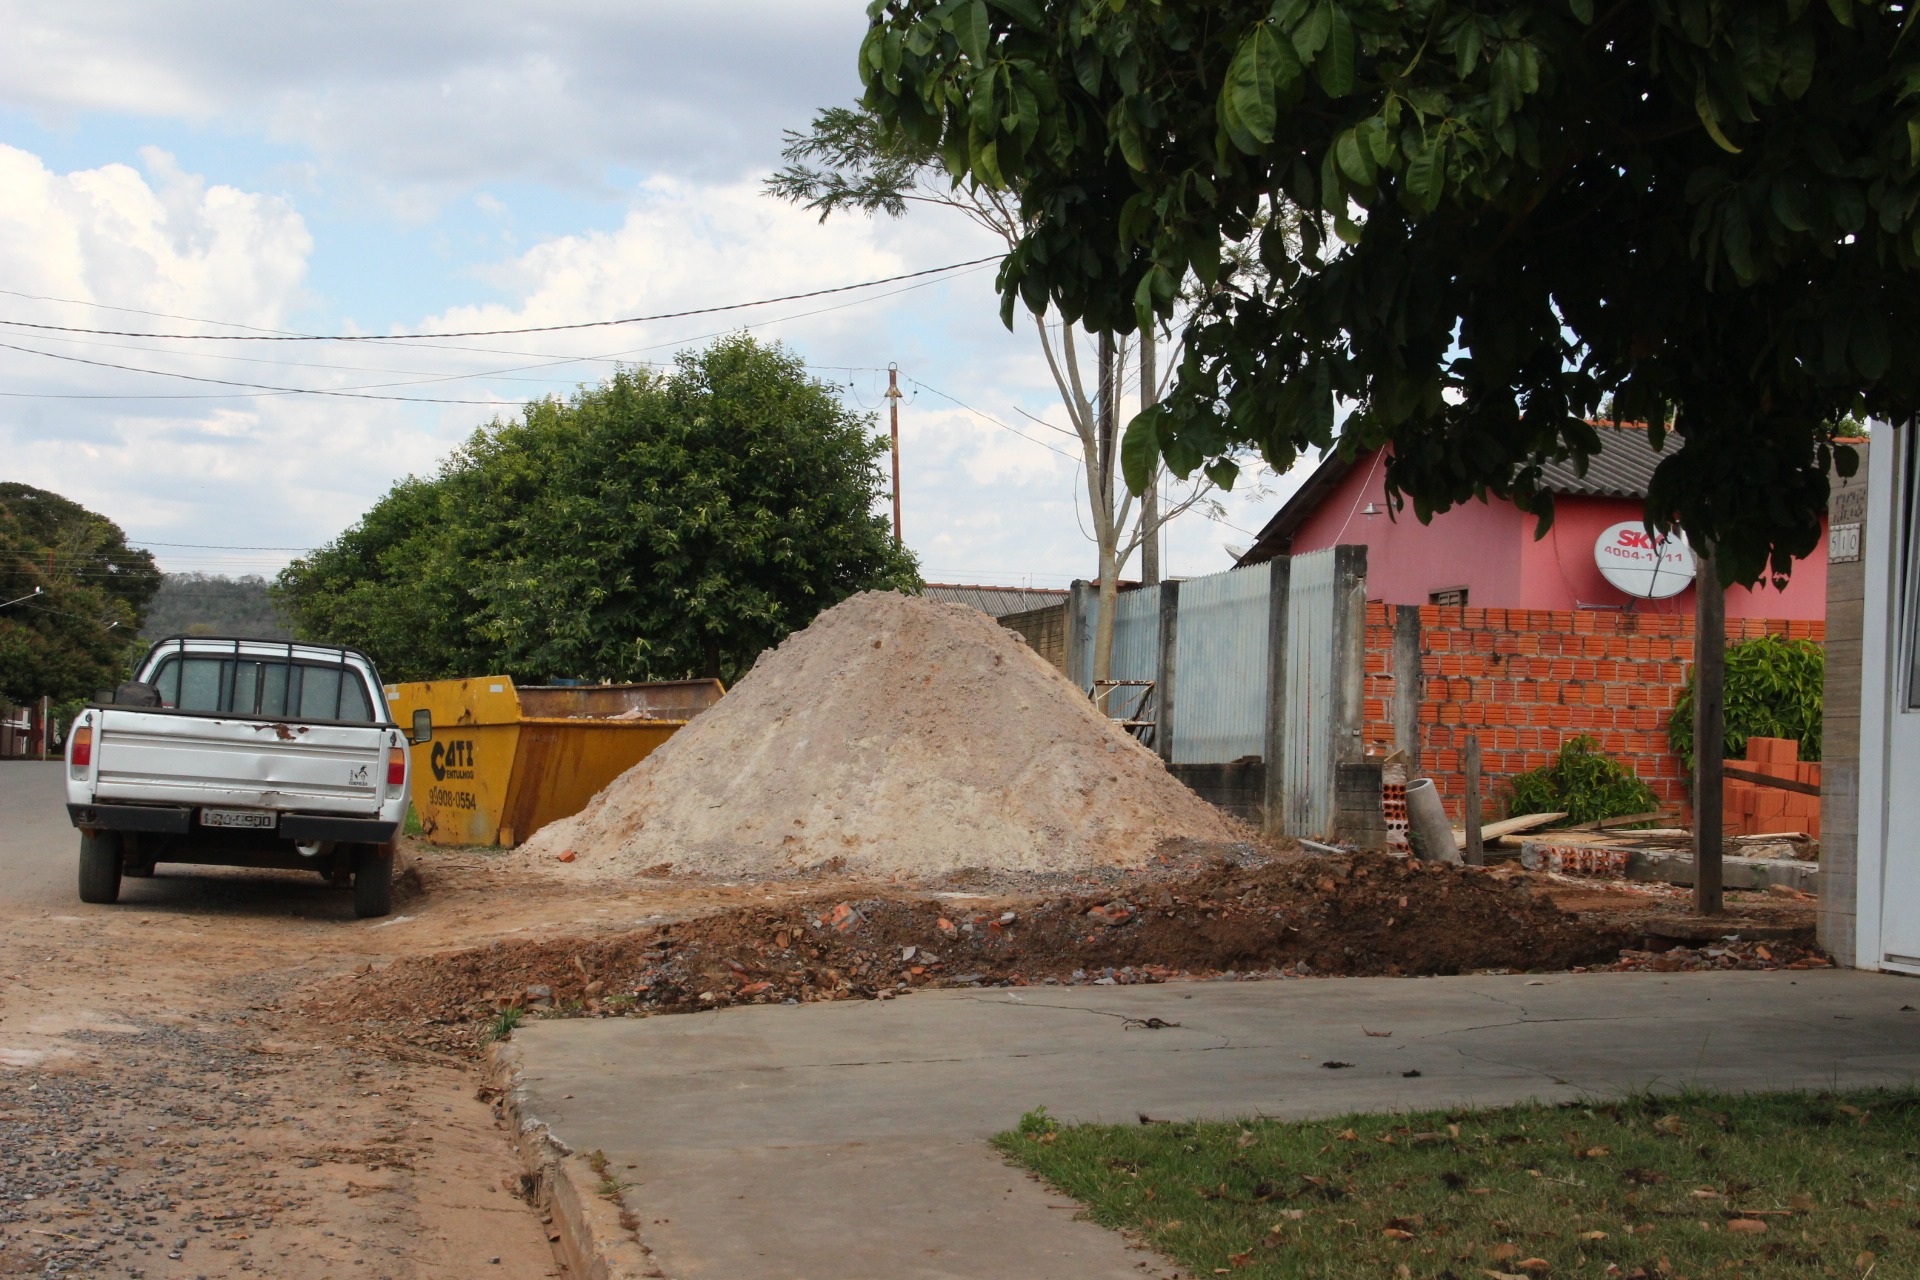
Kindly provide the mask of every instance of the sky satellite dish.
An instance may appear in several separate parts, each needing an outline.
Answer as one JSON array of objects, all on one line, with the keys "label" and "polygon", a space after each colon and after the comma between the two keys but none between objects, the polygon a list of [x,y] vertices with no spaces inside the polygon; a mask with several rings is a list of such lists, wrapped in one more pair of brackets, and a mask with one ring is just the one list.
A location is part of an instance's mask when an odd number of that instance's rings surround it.
[{"label": "sky satellite dish", "polygon": [[1651,533],[1638,521],[1625,521],[1610,526],[1599,535],[1594,548],[1595,564],[1608,583],[1630,596],[1645,599],[1664,599],[1677,595],[1693,582],[1697,571],[1696,559],[1683,533],[1663,536]]}]

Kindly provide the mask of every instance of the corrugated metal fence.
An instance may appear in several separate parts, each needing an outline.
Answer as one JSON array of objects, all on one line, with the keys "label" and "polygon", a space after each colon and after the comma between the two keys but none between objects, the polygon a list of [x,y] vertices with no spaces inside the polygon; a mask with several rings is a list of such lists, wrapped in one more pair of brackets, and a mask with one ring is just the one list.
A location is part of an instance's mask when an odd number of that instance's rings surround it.
[{"label": "corrugated metal fence", "polygon": [[[1161,591],[1157,585],[1122,593],[1117,598],[1110,678],[1116,680],[1157,680],[1160,652],[1159,626]],[[1077,634],[1081,637],[1080,671],[1092,672],[1095,625],[1099,604],[1097,594],[1088,592],[1083,604],[1084,621]],[[1105,704],[1109,714],[1116,719],[1135,719],[1147,690],[1140,688],[1122,688],[1111,691]]]},{"label": "corrugated metal fence", "polygon": [[1177,645],[1177,713],[1172,727],[1172,763],[1226,763],[1264,753],[1268,700],[1271,569],[1264,563],[1184,581],[1179,584]]},{"label": "corrugated metal fence", "polygon": [[[1358,621],[1345,616],[1364,603],[1364,566],[1354,581],[1344,579],[1337,563],[1340,548],[1297,554],[1277,572],[1286,585],[1284,698],[1272,698],[1275,565],[1260,563],[1178,583],[1173,634],[1171,742],[1159,747],[1171,764],[1225,764],[1270,754],[1277,754],[1281,777],[1267,787],[1281,808],[1278,826],[1289,833],[1315,835],[1333,830],[1336,808],[1335,771],[1351,744],[1344,739],[1362,677]],[[1162,659],[1162,587],[1148,587],[1120,594],[1116,606],[1111,679],[1167,681]],[[1079,589],[1071,625],[1082,688],[1089,688],[1098,594]],[[1115,718],[1133,718],[1139,706],[1136,690],[1114,692],[1107,708]],[[1284,723],[1270,736],[1268,721],[1278,700]],[[1167,688],[1147,716],[1162,721]]]},{"label": "corrugated metal fence", "polygon": [[1281,829],[1295,833],[1317,833],[1331,829],[1334,809],[1334,640],[1335,582],[1333,550],[1329,549],[1291,558],[1286,640],[1286,683],[1284,745],[1282,756],[1284,810]]}]

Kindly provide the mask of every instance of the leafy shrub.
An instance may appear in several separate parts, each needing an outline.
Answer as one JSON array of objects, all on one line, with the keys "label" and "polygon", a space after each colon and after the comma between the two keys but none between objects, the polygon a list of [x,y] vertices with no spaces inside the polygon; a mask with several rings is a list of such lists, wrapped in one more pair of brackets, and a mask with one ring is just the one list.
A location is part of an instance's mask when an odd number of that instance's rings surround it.
[{"label": "leafy shrub", "polygon": [[1653,791],[1626,766],[1599,751],[1596,740],[1585,734],[1566,739],[1552,763],[1514,777],[1510,813],[1514,816],[1536,813],[1566,812],[1565,824],[1577,824],[1653,811],[1660,807]]},{"label": "leafy shrub", "polygon": [[[1726,651],[1724,746],[1726,759],[1744,759],[1747,738],[1756,736],[1798,740],[1801,761],[1819,761],[1822,753],[1823,714],[1824,648],[1812,640],[1791,640],[1769,635],[1730,645]],[[1691,772],[1694,766],[1694,687],[1692,674],[1669,719],[1669,743]]]}]

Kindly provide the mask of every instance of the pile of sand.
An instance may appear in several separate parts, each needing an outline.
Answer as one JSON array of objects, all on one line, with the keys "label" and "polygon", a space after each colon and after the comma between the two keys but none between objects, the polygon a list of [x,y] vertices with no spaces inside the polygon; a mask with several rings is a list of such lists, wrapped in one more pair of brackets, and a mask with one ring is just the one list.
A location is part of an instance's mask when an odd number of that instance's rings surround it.
[{"label": "pile of sand", "polygon": [[758,875],[815,867],[838,857],[851,870],[926,876],[967,867],[1026,870],[1142,865],[1166,840],[1230,841],[1248,838],[1247,831],[1171,777],[1155,755],[1094,710],[1087,698],[1013,633],[974,609],[888,592],[853,596],[766,654],[726,697],[595,797],[581,813],[540,830],[523,850],[546,867],[570,850],[576,857],[562,868],[594,878],[623,878],[667,862],[675,873]]}]

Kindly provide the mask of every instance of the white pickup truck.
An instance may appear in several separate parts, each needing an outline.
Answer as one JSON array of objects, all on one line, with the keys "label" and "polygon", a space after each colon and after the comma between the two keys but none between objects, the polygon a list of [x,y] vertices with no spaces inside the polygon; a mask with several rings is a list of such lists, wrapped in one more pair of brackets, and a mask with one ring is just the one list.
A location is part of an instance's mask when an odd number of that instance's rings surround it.
[{"label": "white pickup truck", "polygon": [[[76,717],[67,741],[67,800],[72,823],[82,832],[78,896],[87,903],[117,901],[122,875],[151,876],[157,862],[307,869],[342,887],[352,883],[356,916],[381,916],[391,910],[393,849],[408,806],[409,739],[391,720],[373,662],[356,650],[311,644],[180,636],[156,643],[138,666],[135,680],[99,697]],[[430,720],[413,727],[422,740],[431,736]]]}]

